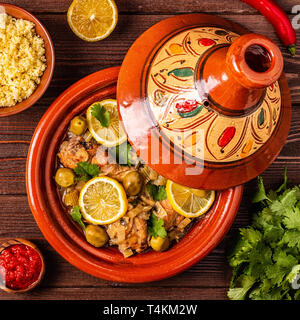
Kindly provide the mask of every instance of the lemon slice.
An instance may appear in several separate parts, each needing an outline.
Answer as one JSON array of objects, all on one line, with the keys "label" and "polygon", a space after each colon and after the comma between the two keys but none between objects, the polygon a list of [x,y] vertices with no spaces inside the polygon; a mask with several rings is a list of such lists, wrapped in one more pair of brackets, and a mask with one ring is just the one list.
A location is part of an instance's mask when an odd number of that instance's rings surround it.
[{"label": "lemon slice", "polygon": [[118,17],[118,12],[117,7],[114,0],[74,0],[68,10],[67,17],[68,23],[70,27],[75,34],[82,39],[86,41],[93,42],[101,40],[109,36],[114,29],[117,23]]},{"label": "lemon slice", "polygon": [[213,204],[215,197],[215,191],[209,191],[190,188],[180,185],[168,180],[166,185],[166,189],[167,197],[171,205],[175,211],[184,216],[190,218],[195,218],[200,216],[207,212]]},{"label": "lemon slice", "polygon": [[[117,101],[113,99],[108,99],[100,102],[96,102],[88,108],[87,113],[86,112],[88,127],[90,132],[95,140],[101,144],[107,147],[113,147],[118,145],[126,141],[127,137],[124,130],[121,122],[119,118],[117,103]],[[104,107],[110,114],[110,123],[108,127],[102,126],[100,122],[92,114],[92,107],[98,103]]]},{"label": "lemon slice", "polygon": [[93,224],[100,225],[109,224],[121,218],[126,212],[128,203],[125,191],[121,184],[115,180],[108,177],[104,176],[94,178],[87,182],[80,193],[79,202],[83,218]]}]

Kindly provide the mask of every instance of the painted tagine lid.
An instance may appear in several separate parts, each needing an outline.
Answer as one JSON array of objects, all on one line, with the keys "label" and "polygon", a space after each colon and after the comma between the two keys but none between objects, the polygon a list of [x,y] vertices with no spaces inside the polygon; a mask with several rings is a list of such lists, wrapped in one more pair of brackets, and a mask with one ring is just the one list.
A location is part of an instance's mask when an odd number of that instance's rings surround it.
[{"label": "painted tagine lid", "polygon": [[138,38],[128,52],[122,65],[118,81],[117,96],[120,114],[130,142],[144,161],[162,175],[180,184],[196,188],[219,190],[242,184],[254,178],[264,171],[275,159],[285,143],[289,130],[291,118],[291,102],[287,82],[283,73],[283,59],[279,48],[265,36],[251,33],[242,27],[227,20],[209,15],[197,14],[176,16],[160,22],[149,29]]}]

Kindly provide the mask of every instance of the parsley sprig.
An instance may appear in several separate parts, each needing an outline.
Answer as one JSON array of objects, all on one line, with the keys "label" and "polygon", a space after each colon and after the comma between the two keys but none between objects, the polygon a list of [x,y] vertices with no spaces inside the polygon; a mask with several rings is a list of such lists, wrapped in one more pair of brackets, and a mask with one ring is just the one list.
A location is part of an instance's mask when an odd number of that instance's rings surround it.
[{"label": "parsley sprig", "polygon": [[92,116],[93,116],[100,122],[103,127],[109,127],[110,121],[110,111],[109,111],[103,106],[99,103],[95,103],[92,107],[91,112]]},{"label": "parsley sprig", "polygon": [[72,219],[80,225],[83,230],[85,230],[85,225],[82,220],[82,216],[80,211],[80,207],[79,206],[75,206],[72,210],[70,214],[71,214]]},{"label": "parsley sprig", "polygon": [[79,181],[88,181],[93,178],[99,175],[100,173],[100,169],[98,165],[96,164],[91,164],[88,162],[79,162],[78,164],[77,162],[77,167],[75,167],[74,171],[76,176],[76,180]]},{"label": "parsley sprig", "polygon": [[150,182],[148,182],[146,186],[146,189],[150,196],[156,201],[161,201],[167,198],[166,191],[166,190],[165,186],[157,186],[153,184]]},{"label": "parsley sprig", "polygon": [[245,228],[240,228],[240,234],[231,252],[228,257],[230,266],[233,267],[233,275],[230,289],[228,293],[228,298],[236,300],[248,299],[257,300],[278,300],[282,299],[295,300],[300,300],[300,290],[293,289],[292,285],[300,271],[300,189],[298,185],[291,188],[287,188],[287,176],[285,170],[283,184],[275,191],[266,191],[261,177],[258,178],[258,190],[254,197],[253,201],[261,205],[259,212],[254,214],[252,224]]},{"label": "parsley sprig", "polygon": [[160,236],[161,238],[165,238],[167,235],[167,233],[164,227],[164,221],[163,219],[159,219],[155,214],[152,214],[150,218],[150,226],[148,226],[148,231],[152,236],[156,238],[156,237]]}]

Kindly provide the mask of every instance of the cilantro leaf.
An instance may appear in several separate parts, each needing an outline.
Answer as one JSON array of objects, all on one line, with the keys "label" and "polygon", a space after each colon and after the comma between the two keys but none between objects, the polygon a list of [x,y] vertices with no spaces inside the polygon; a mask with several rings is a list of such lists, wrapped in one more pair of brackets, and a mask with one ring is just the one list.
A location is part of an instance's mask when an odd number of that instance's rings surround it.
[{"label": "cilantro leaf", "polygon": [[258,189],[256,193],[253,198],[252,202],[254,203],[263,202],[261,201],[267,200],[271,201],[268,197],[266,193],[262,177],[259,176],[257,179],[258,179]]},{"label": "cilantro leaf", "polygon": [[146,186],[146,189],[149,195],[154,199],[157,191],[157,186],[153,184],[150,182],[148,182]]},{"label": "cilantro leaf", "polygon": [[241,275],[238,279],[238,283],[236,288],[230,288],[227,294],[230,299],[235,300],[244,300],[246,297],[247,293],[251,287],[252,287],[255,282],[255,280],[250,276],[245,275]]},{"label": "cilantro leaf", "polygon": [[73,220],[74,221],[78,223],[81,227],[84,231],[85,229],[85,225],[82,220],[82,216],[80,211],[80,207],[79,206],[75,206],[72,210],[70,214]]},{"label": "cilantro leaf", "polygon": [[166,190],[165,186],[159,186],[158,189],[155,199],[157,201],[161,201],[167,198],[166,191]]},{"label": "cilantro leaf", "polygon": [[271,247],[273,247],[273,243],[277,244],[276,243],[281,240],[284,233],[284,230],[281,225],[267,224],[264,229],[264,239],[268,242]]},{"label": "cilantro leaf", "polygon": [[296,291],[294,296],[294,300],[300,300],[300,289]]},{"label": "cilantro leaf", "polygon": [[294,257],[290,254],[288,254],[286,250],[282,250],[282,248],[276,248],[274,254],[273,253],[273,258],[276,263],[279,267],[284,268],[292,269],[293,266],[297,264],[298,259]]},{"label": "cilantro leaf", "polygon": [[294,247],[298,248],[299,252],[300,250],[300,231],[296,230],[286,230],[282,238],[281,243],[281,244],[285,244],[289,247],[293,248]]},{"label": "cilantro leaf", "polygon": [[103,127],[109,127],[110,121],[110,113],[103,105],[102,107],[100,103],[96,103],[92,106],[91,110],[91,114],[100,122]]},{"label": "cilantro leaf", "polygon": [[292,284],[297,276],[300,272],[300,264],[294,266],[293,267],[290,273],[288,274],[286,278],[289,282],[290,283]]},{"label": "cilantro leaf", "polygon": [[151,225],[148,227],[148,231],[153,237],[157,237],[160,236],[161,238],[165,238],[167,235],[167,233],[164,227],[164,220],[162,219],[158,219],[156,215],[154,214],[152,214],[150,220]]},{"label": "cilantro leaf", "polygon": [[286,274],[286,270],[278,265],[279,264],[274,264],[266,266],[265,271],[265,273],[268,279],[270,279],[271,283],[273,286],[277,285],[281,285],[282,281]]},{"label": "cilantro leaf", "polygon": [[290,210],[283,220],[283,222],[287,229],[296,229],[300,231],[300,210],[296,208],[294,209],[296,210]]},{"label": "cilantro leaf", "polygon": [[77,166],[74,170],[75,173],[77,177],[76,176],[77,181],[88,181],[93,178],[99,175],[100,173],[100,169],[98,165],[96,164],[91,164],[88,162],[79,162],[78,161]]},{"label": "cilantro leaf", "polygon": [[148,182],[146,186],[146,189],[150,196],[156,201],[161,201],[167,198],[166,191],[166,190],[165,186],[157,186],[153,184],[150,182]]}]

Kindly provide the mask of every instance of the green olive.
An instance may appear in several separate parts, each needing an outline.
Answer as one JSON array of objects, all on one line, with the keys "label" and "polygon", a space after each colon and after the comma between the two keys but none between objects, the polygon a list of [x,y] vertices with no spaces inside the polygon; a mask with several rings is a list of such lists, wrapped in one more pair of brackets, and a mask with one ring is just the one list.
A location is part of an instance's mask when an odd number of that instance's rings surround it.
[{"label": "green olive", "polygon": [[143,182],[141,175],[136,171],[130,171],[132,172],[127,173],[124,178],[123,181],[123,185],[126,192],[129,196],[134,196],[138,194],[141,190]]},{"label": "green olive", "polygon": [[74,184],[75,176],[74,172],[71,169],[67,168],[59,168],[56,173],[55,178],[56,183],[60,186],[66,188]]},{"label": "green olive", "polygon": [[77,116],[73,118],[70,124],[70,131],[76,135],[81,135],[85,132],[87,127],[87,123],[85,118],[81,116]]},{"label": "green olive", "polygon": [[85,232],[86,240],[92,245],[98,248],[104,246],[108,241],[108,236],[105,230],[101,227],[94,225],[88,225],[86,228]]},{"label": "green olive", "polygon": [[153,250],[162,252],[163,251],[167,250],[169,248],[170,242],[168,236],[164,238],[160,237],[161,236],[155,237],[152,236],[150,242],[150,246],[151,246]]}]

